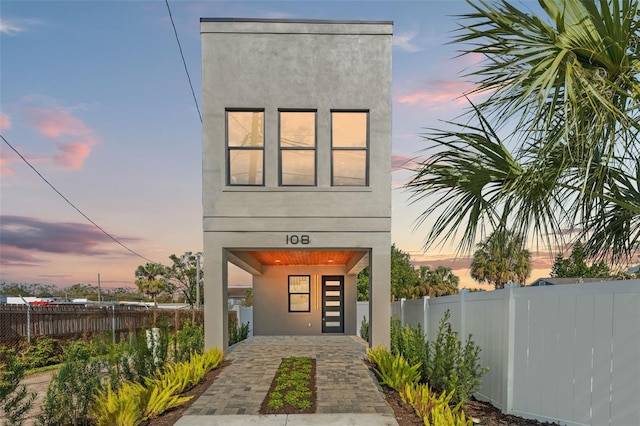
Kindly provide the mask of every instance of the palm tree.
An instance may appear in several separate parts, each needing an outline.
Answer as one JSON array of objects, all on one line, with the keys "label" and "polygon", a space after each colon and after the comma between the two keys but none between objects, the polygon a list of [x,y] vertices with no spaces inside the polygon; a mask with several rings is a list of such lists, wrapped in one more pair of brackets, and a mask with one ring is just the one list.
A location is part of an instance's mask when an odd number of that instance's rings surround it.
[{"label": "palm tree", "polygon": [[469,253],[476,241],[497,228],[508,226],[521,236],[532,233],[535,240],[552,248],[562,246],[563,230],[577,230],[576,239],[584,239],[586,255],[618,261],[627,260],[638,251],[640,244],[640,46],[640,17],[637,0],[540,0],[541,10],[538,16],[521,10],[503,0],[491,5],[484,0],[468,0],[474,11],[461,16],[460,32],[453,42],[470,43],[461,55],[482,55],[486,60],[468,75],[476,80],[478,86],[468,95],[483,94],[487,98],[470,109],[471,120],[449,122],[446,130],[430,129],[423,137],[430,142],[433,151],[416,167],[414,176],[406,186],[412,193],[412,202],[427,201],[430,206],[418,217],[418,225],[435,217],[434,224],[426,239],[425,248],[450,241],[461,234],[458,249]]},{"label": "palm tree", "polygon": [[513,233],[502,229],[496,231],[478,245],[471,264],[471,277],[478,281],[493,284],[496,289],[502,289],[508,282],[515,282],[524,285],[527,279],[531,274],[531,257],[529,251],[524,248],[524,238]]},{"label": "palm tree", "polygon": [[136,280],[135,282],[141,292],[153,298],[154,306],[157,309],[157,296],[166,289],[167,283],[164,276],[167,272],[166,268],[163,265],[155,263],[146,263],[148,264],[138,266],[135,272]]},{"label": "palm tree", "polygon": [[454,294],[458,292],[459,277],[452,273],[451,269],[439,265],[435,270],[431,270],[428,266],[420,266],[417,271],[418,277],[418,285],[415,287],[418,289],[419,297],[425,296],[436,297]]}]

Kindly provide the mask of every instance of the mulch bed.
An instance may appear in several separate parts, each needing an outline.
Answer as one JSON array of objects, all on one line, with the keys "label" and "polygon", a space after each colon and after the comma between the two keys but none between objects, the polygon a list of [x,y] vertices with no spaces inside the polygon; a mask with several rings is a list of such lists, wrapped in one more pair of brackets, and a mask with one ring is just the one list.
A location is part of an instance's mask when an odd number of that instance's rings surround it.
[{"label": "mulch bed", "polygon": [[268,406],[269,396],[274,389],[278,386],[277,378],[282,374],[278,373],[277,372],[273,379],[270,387],[265,398],[262,403],[259,412],[261,414],[307,414],[316,412],[317,404],[316,373],[316,359],[312,358],[311,361],[312,365],[311,376],[309,383],[309,387],[312,393],[311,397],[312,405],[307,408],[299,408],[291,405],[285,402],[283,406],[277,409]]},{"label": "mulch bed", "polygon": [[218,367],[213,370],[208,372],[200,383],[181,395],[184,396],[194,396],[191,400],[162,414],[162,415],[147,422],[146,424],[156,426],[173,426],[184,414],[194,401],[206,391],[220,374],[224,368],[231,364],[231,360],[224,360]]},{"label": "mulch bed", "polygon": [[[521,418],[516,416],[503,414],[500,410],[488,403],[479,401],[473,399],[463,406],[463,410],[468,418],[473,418],[474,424],[480,424],[484,426],[548,426],[557,425],[557,423],[543,423],[538,421]],[[423,420],[418,416],[410,405],[404,403],[398,393],[387,385],[380,385],[385,399],[393,411],[396,420],[400,426],[424,426]],[[365,360],[365,362],[371,370],[375,372],[372,364]]]}]

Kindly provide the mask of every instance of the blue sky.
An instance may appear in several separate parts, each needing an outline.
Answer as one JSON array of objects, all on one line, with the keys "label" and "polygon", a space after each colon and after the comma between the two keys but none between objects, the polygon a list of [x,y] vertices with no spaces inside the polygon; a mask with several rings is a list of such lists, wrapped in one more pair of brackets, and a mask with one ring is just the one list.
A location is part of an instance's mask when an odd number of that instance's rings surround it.
[{"label": "blue sky", "polygon": [[[168,255],[202,250],[201,163],[201,125],[164,1],[1,1],[0,6],[0,129],[3,136],[27,158],[39,172],[91,219],[140,256],[168,265]],[[471,87],[460,74],[479,58],[455,58],[458,46],[447,44],[457,26],[455,15],[471,10],[463,1],[341,1],[233,2],[169,0],[170,5],[196,96],[201,106],[200,17],[383,20],[394,20],[393,55],[393,162],[397,166],[426,147],[419,135],[424,129],[461,114],[465,104],[456,98]],[[39,178],[3,141],[0,147],[1,282],[40,282],[65,286],[80,283],[95,283],[99,272],[104,286],[133,286],[135,268],[146,261],[125,250],[96,229]],[[453,262],[453,249],[423,253],[421,247],[428,225],[415,231],[412,226],[421,206],[408,204],[408,195],[400,188],[410,174],[398,170],[393,173],[393,241],[422,264],[451,266],[468,286],[467,258]],[[551,262],[546,254],[536,261],[533,277],[547,274]]]}]

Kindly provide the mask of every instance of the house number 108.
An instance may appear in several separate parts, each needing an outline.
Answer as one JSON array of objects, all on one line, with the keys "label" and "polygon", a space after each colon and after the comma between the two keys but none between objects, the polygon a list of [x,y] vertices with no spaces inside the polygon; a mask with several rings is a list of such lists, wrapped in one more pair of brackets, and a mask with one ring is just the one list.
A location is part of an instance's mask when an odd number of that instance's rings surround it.
[{"label": "house number 108", "polygon": [[301,244],[306,245],[310,244],[310,239],[309,235],[297,235],[293,234],[295,235],[286,235],[286,244],[289,245],[296,245]]}]

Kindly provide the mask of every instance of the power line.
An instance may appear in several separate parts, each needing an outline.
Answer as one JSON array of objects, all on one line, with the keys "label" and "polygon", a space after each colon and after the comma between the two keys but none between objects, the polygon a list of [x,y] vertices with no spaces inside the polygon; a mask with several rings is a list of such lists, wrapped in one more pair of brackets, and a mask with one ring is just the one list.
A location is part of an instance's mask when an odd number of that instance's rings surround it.
[{"label": "power line", "polygon": [[184,56],[180,41],[179,40],[177,30],[173,18],[169,4],[168,0],[165,0],[169,15],[173,28],[175,36],[179,49],[181,57],[191,90],[192,94],[201,123],[203,122],[202,116],[197,100],[191,79],[186,62]]},{"label": "power line", "polygon": [[4,136],[0,134],[0,138],[31,168],[38,176],[72,207],[105,235],[125,249],[134,255],[143,259],[151,263],[158,263],[147,258],[132,250],[110,234],[92,220],[68,199],[56,188],[11,144],[9,142]]}]

